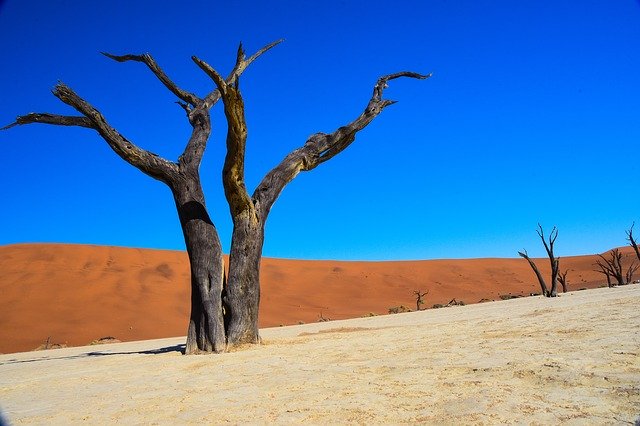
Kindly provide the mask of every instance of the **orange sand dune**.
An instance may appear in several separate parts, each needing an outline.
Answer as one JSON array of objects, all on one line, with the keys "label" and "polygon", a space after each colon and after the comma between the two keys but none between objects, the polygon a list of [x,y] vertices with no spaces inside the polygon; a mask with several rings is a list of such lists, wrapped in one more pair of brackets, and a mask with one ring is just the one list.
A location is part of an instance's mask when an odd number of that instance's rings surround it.
[{"label": "orange sand dune", "polygon": [[[112,336],[123,341],[141,340],[184,335],[189,314],[189,269],[185,252],[97,246],[50,244],[20,244],[0,247],[0,353],[27,351],[35,348],[50,338],[51,343],[64,343],[70,346],[83,345],[101,337]],[[452,298],[473,304],[483,299],[496,299],[505,294],[524,295],[539,292],[539,287],[529,266],[523,259],[484,259],[381,262],[302,261],[266,258],[262,264],[262,297],[260,319],[260,327],[316,322],[321,318],[340,319],[387,313],[389,308],[403,304],[415,310],[414,290],[428,291],[425,307],[449,302]],[[603,276],[593,271],[594,256],[562,257],[561,268],[571,270],[568,277],[571,290],[602,286]],[[548,262],[542,259],[538,262],[540,268],[547,274]],[[631,257],[630,248],[623,248],[625,255]]]}]

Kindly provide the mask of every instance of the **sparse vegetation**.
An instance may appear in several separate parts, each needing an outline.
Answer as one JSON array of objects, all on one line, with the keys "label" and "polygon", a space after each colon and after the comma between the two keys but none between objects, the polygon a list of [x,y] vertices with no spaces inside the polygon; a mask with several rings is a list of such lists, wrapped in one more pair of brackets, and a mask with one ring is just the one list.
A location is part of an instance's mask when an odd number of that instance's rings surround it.
[{"label": "sparse vegetation", "polygon": [[399,306],[389,308],[388,313],[391,314],[395,314],[402,313],[411,312],[411,309],[403,305],[399,305]]},{"label": "sparse vegetation", "polygon": [[524,297],[521,295],[516,295],[512,294],[508,293],[510,294],[505,294],[499,295],[499,298],[502,300],[509,300]]},{"label": "sparse vegetation", "polygon": [[464,301],[458,301],[454,298],[446,304],[435,304],[431,307],[434,309],[444,308],[454,306],[463,306],[465,305]]},{"label": "sparse vegetation", "polygon": [[318,322],[326,322],[331,321],[331,318],[325,318],[323,315],[322,310],[319,315]]},{"label": "sparse vegetation", "polygon": [[415,290],[414,294],[416,297],[416,311],[420,311],[421,310],[421,306],[425,304],[423,297],[427,295],[429,292],[429,290],[423,293],[419,290]]},{"label": "sparse vegetation", "polygon": [[111,336],[107,336],[94,340],[88,344],[91,345],[96,345],[114,343],[121,343],[121,341]]},{"label": "sparse vegetation", "polygon": [[45,341],[45,342],[36,348],[32,350],[36,351],[54,349],[59,349],[67,347],[67,343],[52,343],[51,340],[51,336],[49,336]]}]

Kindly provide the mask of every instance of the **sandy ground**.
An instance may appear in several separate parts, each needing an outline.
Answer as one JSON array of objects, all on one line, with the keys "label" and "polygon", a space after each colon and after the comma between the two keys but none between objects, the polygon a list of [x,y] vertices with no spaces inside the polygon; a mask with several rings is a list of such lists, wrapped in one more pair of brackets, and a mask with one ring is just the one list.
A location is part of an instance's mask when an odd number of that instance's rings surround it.
[{"label": "sandy ground", "polygon": [[6,416],[14,424],[225,424],[299,424],[395,424],[399,423],[478,424],[514,423],[525,424],[632,424],[640,415],[640,285],[572,292],[555,299],[535,297],[394,315],[266,329],[262,331],[265,344],[219,355],[182,356],[180,350],[185,338],[165,339],[4,355],[0,356],[0,403]]},{"label": "sandy ground", "polygon": [[[189,313],[190,292],[188,259],[185,252],[81,245],[43,244],[0,245],[0,354],[33,350],[50,338],[50,342],[78,346],[106,336],[112,336],[122,341],[146,340],[181,335],[186,332]],[[414,290],[429,291],[424,308],[449,302],[453,298],[466,303],[476,303],[483,299],[498,300],[503,294],[527,295],[540,291],[534,275],[524,259],[482,259],[376,262],[305,261],[265,258],[261,270],[262,294],[260,312],[260,327],[316,322],[319,318],[344,319],[387,313],[390,307],[404,305],[415,310]],[[569,289],[602,286],[605,278],[594,271],[595,255],[561,258],[561,269],[569,269]],[[548,274],[548,258],[537,262],[543,273]],[[631,260],[631,247],[623,250]]]}]

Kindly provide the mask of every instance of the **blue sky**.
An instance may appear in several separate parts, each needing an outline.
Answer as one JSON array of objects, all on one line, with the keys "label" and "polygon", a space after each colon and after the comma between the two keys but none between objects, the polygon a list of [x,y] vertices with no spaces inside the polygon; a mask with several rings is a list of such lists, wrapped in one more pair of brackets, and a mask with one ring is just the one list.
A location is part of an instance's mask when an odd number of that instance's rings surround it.
[{"label": "blue sky", "polygon": [[[407,259],[513,257],[524,247],[534,256],[544,253],[535,233],[536,223],[561,230],[556,245],[558,255],[595,253],[626,244],[624,231],[635,221],[640,225],[639,171],[640,127],[640,3],[634,0],[500,1],[279,1],[107,2],[6,0],[0,5],[0,80],[2,125],[27,112],[72,113],[49,92],[60,79],[103,112],[112,125],[137,144],[174,161],[184,147],[191,129],[173,96],[139,63],[116,64],[99,54],[100,50],[116,54],[150,52],[181,88],[205,95],[213,84],[189,59],[195,54],[226,74],[231,69],[240,40],[249,54],[277,38],[286,41],[256,61],[241,79],[248,121],[247,184],[252,190],[264,174],[314,132],[333,130],[357,116],[365,106],[378,75],[404,70],[435,74],[429,81],[394,80],[385,95],[400,102],[386,109],[344,153],[310,172],[299,175],[285,190],[268,218],[265,256],[313,259]],[[31,242],[63,242],[173,249],[184,247],[170,190],[121,161],[92,130],[31,124],[0,133],[3,165],[0,169],[0,244]],[[229,248],[231,224],[220,181],[226,124],[219,104],[213,114],[214,130],[201,170],[210,213],[219,230],[225,251]]]}]

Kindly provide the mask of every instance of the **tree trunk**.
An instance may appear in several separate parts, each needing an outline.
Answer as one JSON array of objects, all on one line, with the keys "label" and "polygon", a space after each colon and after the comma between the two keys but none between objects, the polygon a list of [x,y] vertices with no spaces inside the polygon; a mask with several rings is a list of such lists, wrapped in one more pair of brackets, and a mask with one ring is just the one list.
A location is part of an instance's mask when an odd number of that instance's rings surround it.
[{"label": "tree trunk", "polygon": [[227,336],[228,345],[232,346],[250,343],[259,343],[258,314],[260,298],[260,279],[259,275],[264,237],[264,224],[258,217],[254,209],[247,209],[234,218],[234,227],[229,262],[229,274],[226,288],[225,301],[225,307],[230,311],[226,313],[228,319]]},{"label": "tree trunk", "polygon": [[552,258],[550,259],[551,269],[551,289],[549,293],[549,297],[557,297],[557,279],[559,268],[559,258],[553,257],[553,253],[551,254]]},{"label": "tree trunk", "polygon": [[190,262],[191,274],[191,312],[187,335],[185,354],[190,354],[202,352],[223,352],[226,348],[226,342],[222,302],[222,296],[224,277],[224,263],[222,255],[222,250],[217,231],[206,210],[203,193],[198,176],[191,178],[187,178],[176,184],[172,188]]},{"label": "tree trunk", "polygon": [[529,256],[526,251],[524,252],[517,252],[521,257],[528,261],[528,262],[535,274],[541,287],[542,295],[546,297],[551,296],[548,290],[544,279],[537,266]]}]

